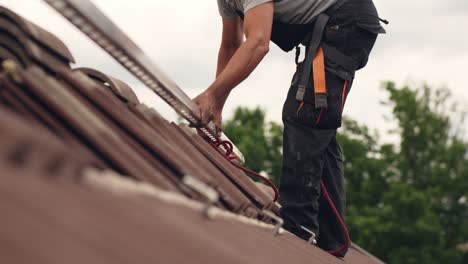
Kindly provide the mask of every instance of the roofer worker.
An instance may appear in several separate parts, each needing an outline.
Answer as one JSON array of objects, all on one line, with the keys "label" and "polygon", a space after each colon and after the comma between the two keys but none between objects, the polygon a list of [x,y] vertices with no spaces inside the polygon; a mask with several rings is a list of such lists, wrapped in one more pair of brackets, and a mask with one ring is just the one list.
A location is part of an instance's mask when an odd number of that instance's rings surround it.
[{"label": "roofer worker", "polygon": [[[341,118],[344,105],[351,88],[355,71],[364,67],[378,34],[386,31],[381,27],[378,15],[372,0],[218,0],[219,11],[222,17],[223,28],[221,45],[219,51],[216,78],[213,84],[193,100],[200,108],[202,124],[213,120],[220,130],[222,109],[232,89],[249,76],[268,52],[270,40],[287,52],[296,47],[296,57],[297,69],[292,81],[283,109],[282,117],[284,124],[283,147],[283,160],[280,191],[281,214],[285,221],[284,228],[302,238],[311,242],[316,238],[318,246],[337,256],[344,256],[349,246],[349,238],[343,222],[345,207],[345,197],[342,153],[336,139],[336,129],[341,126]],[[304,44],[306,52],[304,62],[298,63],[299,44]]]}]

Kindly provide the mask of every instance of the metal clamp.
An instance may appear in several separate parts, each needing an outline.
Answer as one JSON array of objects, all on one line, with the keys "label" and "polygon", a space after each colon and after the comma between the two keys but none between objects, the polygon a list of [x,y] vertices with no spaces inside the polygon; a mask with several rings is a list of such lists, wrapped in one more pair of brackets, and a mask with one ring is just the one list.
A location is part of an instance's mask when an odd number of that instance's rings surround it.
[{"label": "metal clamp", "polygon": [[215,203],[217,203],[219,199],[219,195],[218,192],[203,182],[194,177],[189,175],[185,175],[182,179],[182,182],[183,186],[186,186],[200,194],[204,197],[206,198],[205,206],[203,210],[203,213],[207,218],[212,219],[213,217],[211,210]]},{"label": "metal clamp", "polygon": [[312,231],[303,226],[300,226],[301,228],[311,235],[308,241],[308,243],[316,245],[317,243],[316,238],[316,234]]},{"label": "metal clamp", "polygon": [[274,229],[274,236],[278,236],[278,235],[282,234],[282,227],[284,223],[284,220],[269,210],[263,209],[262,212],[262,214],[268,217],[276,222]]}]

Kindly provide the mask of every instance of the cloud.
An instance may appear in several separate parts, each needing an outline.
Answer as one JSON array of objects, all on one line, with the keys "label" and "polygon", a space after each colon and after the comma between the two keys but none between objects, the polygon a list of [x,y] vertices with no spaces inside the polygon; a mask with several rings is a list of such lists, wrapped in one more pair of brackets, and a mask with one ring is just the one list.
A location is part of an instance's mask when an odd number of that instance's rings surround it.
[{"label": "cloud", "polygon": [[466,15],[468,11],[468,2],[465,0],[451,0],[447,1],[438,1],[437,11],[438,9],[442,14],[452,15],[461,15],[466,16]]},{"label": "cloud", "polygon": [[403,54],[423,49],[427,50],[428,54],[433,57],[450,56],[457,56],[461,53],[468,53],[465,47],[468,42],[468,35],[462,33],[468,24],[468,20],[467,15],[468,9],[465,9],[464,15],[453,7],[457,1],[417,0],[411,1],[390,1],[378,2],[378,6],[380,11],[380,16],[387,18],[391,23],[385,26],[388,32],[386,36],[381,38],[385,40],[381,44],[385,51],[391,52],[395,52]]}]

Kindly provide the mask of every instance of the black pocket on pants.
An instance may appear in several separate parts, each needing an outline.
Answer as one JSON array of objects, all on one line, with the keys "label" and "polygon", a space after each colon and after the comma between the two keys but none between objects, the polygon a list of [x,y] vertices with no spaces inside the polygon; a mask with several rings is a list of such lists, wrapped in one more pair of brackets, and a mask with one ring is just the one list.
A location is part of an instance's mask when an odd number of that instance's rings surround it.
[{"label": "black pocket on pants", "polygon": [[354,73],[347,74],[349,80],[344,79],[342,74],[338,74],[344,71],[342,69],[332,68],[328,65],[326,68],[327,106],[327,108],[315,108],[315,98],[313,84],[312,73],[307,86],[303,102],[295,100],[299,81],[303,73],[303,65],[299,64],[295,74],[285,103],[283,109],[283,120],[286,120],[301,124],[305,126],[320,129],[335,129],[341,126],[342,118],[342,113],[344,104],[352,83],[352,77]]},{"label": "black pocket on pants", "polygon": [[346,97],[348,93],[350,88],[351,82],[350,80],[346,80],[332,72],[326,70],[327,92],[327,98],[328,108],[321,110],[320,114],[317,118],[316,123],[317,128],[326,129],[336,128],[341,127],[342,121],[342,114]]}]

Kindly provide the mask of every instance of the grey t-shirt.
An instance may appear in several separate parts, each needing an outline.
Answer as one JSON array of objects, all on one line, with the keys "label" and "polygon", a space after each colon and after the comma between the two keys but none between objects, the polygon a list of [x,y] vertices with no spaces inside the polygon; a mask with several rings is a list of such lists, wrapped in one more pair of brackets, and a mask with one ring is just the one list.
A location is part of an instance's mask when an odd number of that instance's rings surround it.
[{"label": "grey t-shirt", "polygon": [[257,6],[265,3],[274,1],[274,19],[283,23],[292,24],[306,24],[311,23],[316,16],[324,11],[338,0],[217,0],[220,14],[224,18],[233,18],[238,16],[236,10],[238,10],[245,14],[251,9]]}]

